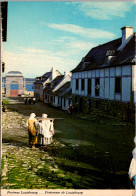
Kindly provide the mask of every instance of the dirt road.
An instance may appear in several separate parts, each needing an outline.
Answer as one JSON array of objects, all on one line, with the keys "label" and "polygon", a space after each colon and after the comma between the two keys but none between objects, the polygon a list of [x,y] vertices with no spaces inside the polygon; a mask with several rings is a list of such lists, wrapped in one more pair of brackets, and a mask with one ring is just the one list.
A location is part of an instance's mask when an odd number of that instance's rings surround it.
[{"label": "dirt road", "polygon": [[[131,158],[131,152],[134,146],[133,142],[134,132],[134,126],[129,124],[129,126],[124,123],[106,120],[96,121],[89,121],[83,120],[74,116],[69,116],[66,112],[50,107],[47,105],[40,102],[33,105],[25,105],[22,98],[12,98],[9,105],[7,107],[10,112],[3,113],[3,141],[4,163],[6,163],[3,171],[7,171],[3,181],[3,187],[10,188],[75,188],[87,189],[96,188],[114,188],[118,189],[131,187],[128,178],[128,174],[127,174]],[[63,120],[55,120],[55,135],[54,139],[55,143],[49,147],[44,149],[38,148],[34,150],[28,148],[28,138],[25,124],[28,117],[34,111],[38,117],[41,117],[42,113],[47,113],[49,117],[59,118],[63,118]],[[35,180],[34,184],[30,183],[33,177]],[[10,178],[12,176],[12,177],[12,184]],[[12,171],[14,167],[14,171]]]}]

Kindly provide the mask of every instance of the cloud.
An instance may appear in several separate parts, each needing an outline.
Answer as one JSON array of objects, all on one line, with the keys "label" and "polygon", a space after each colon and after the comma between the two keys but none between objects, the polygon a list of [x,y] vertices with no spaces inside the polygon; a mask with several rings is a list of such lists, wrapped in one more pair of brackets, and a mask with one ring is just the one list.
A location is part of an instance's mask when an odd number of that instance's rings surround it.
[{"label": "cloud", "polygon": [[114,18],[114,17],[118,17],[121,18],[125,17],[126,12],[130,12],[132,5],[133,7],[133,2],[101,2],[86,2],[84,3],[73,3],[73,5],[77,6],[78,9],[84,13],[84,15],[90,17],[101,20],[110,20]]},{"label": "cloud", "polygon": [[23,73],[24,77],[36,77],[40,75],[42,75],[47,72],[50,71],[51,67],[54,67],[63,73],[65,71],[69,71],[74,67],[78,64],[77,63],[75,60],[67,58],[68,59],[63,58],[60,56],[55,55],[53,52],[44,50],[46,51],[44,51],[39,49],[30,48],[28,49],[22,48],[22,50],[16,52],[6,51],[3,52],[3,59],[6,65],[6,73],[10,71],[20,71]]},{"label": "cloud", "polygon": [[72,24],[49,24],[48,27],[50,27],[50,28],[62,31],[67,32],[78,35],[85,38],[91,38],[89,39],[96,38],[94,39],[102,38],[106,38],[108,37],[110,39],[114,38],[115,36],[116,35],[110,32],[98,29],[92,28],[84,28],[80,26]]},{"label": "cloud", "polygon": [[68,42],[67,45],[68,48],[71,48],[75,50],[76,48],[76,51],[83,51],[90,50],[93,46],[94,48],[94,44],[90,42],[90,43],[83,41],[76,40],[78,41],[74,40],[72,42]]},{"label": "cloud", "polygon": [[80,52],[85,51],[87,52],[89,50],[93,47],[96,46],[96,43],[95,43],[88,41],[87,41],[73,37],[62,37],[57,40],[52,40],[52,42],[55,46],[56,47],[60,47],[60,48],[64,47],[65,49],[65,53],[63,54],[68,54],[69,52],[72,53],[74,52],[75,54]]},{"label": "cloud", "polygon": [[53,40],[53,39],[49,41],[50,48],[46,46],[46,49],[36,48],[28,48],[18,47],[14,49],[14,53],[13,51],[4,50],[3,53],[3,59],[6,65],[6,73],[9,71],[20,71],[23,73],[24,77],[36,77],[42,75],[46,72],[50,71],[51,67],[55,67],[57,69],[62,73],[64,73],[64,71],[69,71],[75,68],[78,64],[82,58],[84,56],[85,56],[92,47],[96,46],[96,43],[88,41],[85,39],[78,39],[77,37],[67,36],[63,36]]},{"label": "cloud", "polygon": [[82,40],[78,40],[77,38],[65,36],[60,38],[56,40],[52,40],[51,44],[54,49],[54,51],[50,49],[51,50],[45,50],[38,48],[28,48],[18,47],[14,52],[12,51],[6,51],[6,49],[3,53],[3,59],[6,65],[6,73],[10,71],[20,71],[23,73],[24,77],[36,77],[42,75],[47,72],[51,70],[51,67],[54,67],[59,70],[62,74],[66,71],[70,71],[76,67],[82,58],[82,57],[86,55],[86,53],[96,44]]}]

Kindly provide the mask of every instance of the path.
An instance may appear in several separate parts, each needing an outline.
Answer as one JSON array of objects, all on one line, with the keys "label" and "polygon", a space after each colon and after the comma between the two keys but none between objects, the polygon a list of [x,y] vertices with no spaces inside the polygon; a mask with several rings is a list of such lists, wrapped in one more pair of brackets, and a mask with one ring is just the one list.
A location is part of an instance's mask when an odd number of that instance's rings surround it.
[{"label": "path", "polygon": [[[21,98],[10,99],[11,104],[7,106],[9,107],[11,112],[3,113],[3,143],[4,161],[8,167],[4,166],[4,171],[9,170],[4,177],[2,188],[6,187],[15,188],[19,187],[24,188],[31,188],[29,187],[38,188],[52,188],[52,186],[56,188],[124,188],[129,188],[128,174],[127,173],[131,158],[131,149],[133,149],[133,143],[132,143],[134,135],[133,130],[134,130],[133,126],[127,127],[124,123],[119,124],[115,122],[110,122],[112,126],[106,121],[99,121],[99,124],[94,122],[82,120],[69,115],[65,112],[47,106],[42,103],[38,103],[34,105],[25,105]],[[43,113],[47,113],[51,117],[62,117],[64,120],[55,121],[55,127],[56,131],[55,138],[55,143],[47,149],[42,149],[36,148],[33,152],[33,149],[29,149],[27,145],[28,143],[28,137],[25,124],[28,117],[33,111],[40,117]],[[34,175],[35,180],[34,184],[30,183]],[[16,163],[13,169],[11,161]],[[14,185],[10,185],[13,181]],[[43,168],[37,168],[41,166]]]}]

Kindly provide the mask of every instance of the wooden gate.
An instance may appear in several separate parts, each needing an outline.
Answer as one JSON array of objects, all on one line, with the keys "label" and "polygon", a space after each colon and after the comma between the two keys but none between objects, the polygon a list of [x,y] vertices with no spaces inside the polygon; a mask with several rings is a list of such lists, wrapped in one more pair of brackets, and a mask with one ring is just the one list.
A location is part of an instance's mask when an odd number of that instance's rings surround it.
[{"label": "wooden gate", "polygon": [[10,90],[10,95],[11,97],[18,96],[19,92],[18,90]]}]

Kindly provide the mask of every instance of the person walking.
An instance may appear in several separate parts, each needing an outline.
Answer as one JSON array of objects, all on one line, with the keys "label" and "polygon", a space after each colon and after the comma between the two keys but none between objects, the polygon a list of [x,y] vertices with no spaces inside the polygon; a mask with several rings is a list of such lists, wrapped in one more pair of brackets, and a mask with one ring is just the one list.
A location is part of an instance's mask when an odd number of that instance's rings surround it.
[{"label": "person walking", "polygon": [[35,113],[31,113],[29,119],[27,121],[27,125],[29,137],[29,145],[33,148],[34,148],[36,143],[37,143],[37,130],[36,132],[37,121],[35,117],[36,117]]},{"label": "person walking", "polygon": [[71,116],[73,109],[71,103],[68,108],[68,112]]},{"label": "person walking", "polygon": [[33,99],[33,104],[37,103],[36,102],[35,96]]},{"label": "person walking", "polygon": [[49,119],[47,118],[47,114],[42,114],[42,118],[40,122],[39,122],[38,137],[38,144],[43,145],[48,145],[52,143],[52,139],[54,132],[53,119]]},{"label": "person walking", "polygon": [[29,105],[31,105],[32,99],[30,97],[28,101]]}]

